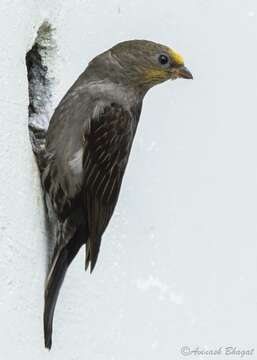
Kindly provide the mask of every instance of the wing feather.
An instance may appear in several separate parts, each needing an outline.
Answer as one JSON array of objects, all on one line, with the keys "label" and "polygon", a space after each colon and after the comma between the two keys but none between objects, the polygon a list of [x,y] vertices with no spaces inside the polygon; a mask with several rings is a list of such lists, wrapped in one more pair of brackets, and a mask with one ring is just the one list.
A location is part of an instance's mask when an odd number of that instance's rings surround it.
[{"label": "wing feather", "polygon": [[118,197],[123,177],[127,163],[136,128],[135,125],[135,120],[129,111],[116,104],[110,104],[96,114],[91,120],[90,132],[86,132],[84,135],[85,142],[84,146],[83,167],[84,186],[83,189],[85,206],[87,213],[89,232],[89,241],[87,245],[86,264],[86,268],[90,264],[91,272],[95,265],[97,258],[101,241],[101,237],[107,226],[113,213]]}]

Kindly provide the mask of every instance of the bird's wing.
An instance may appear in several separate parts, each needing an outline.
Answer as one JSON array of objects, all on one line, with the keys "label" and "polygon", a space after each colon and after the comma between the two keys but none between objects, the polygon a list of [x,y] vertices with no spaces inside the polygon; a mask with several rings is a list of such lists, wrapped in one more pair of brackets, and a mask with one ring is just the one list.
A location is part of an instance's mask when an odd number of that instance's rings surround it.
[{"label": "bird's wing", "polygon": [[89,241],[87,242],[86,261],[86,269],[90,263],[91,272],[95,265],[97,258],[101,241],[101,237],[107,226],[116,205],[124,173],[127,163],[136,128],[135,120],[129,111],[125,110],[122,106],[112,103],[113,104],[103,106],[95,112],[89,127],[85,130],[84,137],[83,170],[83,184],[84,205],[87,213],[89,233]]}]

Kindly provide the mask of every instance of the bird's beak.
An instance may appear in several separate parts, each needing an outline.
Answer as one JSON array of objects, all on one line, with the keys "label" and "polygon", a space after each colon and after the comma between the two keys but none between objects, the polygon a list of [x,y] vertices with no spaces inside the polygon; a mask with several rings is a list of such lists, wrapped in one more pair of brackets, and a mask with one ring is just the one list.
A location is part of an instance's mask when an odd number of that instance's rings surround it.
[{"label": "bird's beak", "polygon": [[193,77],[191,73],[188,69],[188,68],[183,65],[181,66],[176,69],[176,73],[177,77],[183,78],[186,79],[193,79]]}]

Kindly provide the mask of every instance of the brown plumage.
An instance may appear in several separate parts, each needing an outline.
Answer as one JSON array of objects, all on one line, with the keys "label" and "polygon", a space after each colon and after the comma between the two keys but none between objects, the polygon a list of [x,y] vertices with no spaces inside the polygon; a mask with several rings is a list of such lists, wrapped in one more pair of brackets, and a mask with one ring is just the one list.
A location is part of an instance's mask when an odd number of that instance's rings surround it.
[{"label": "brown plumage", "polygon": [[134,40],[119,44],[95,58],[81,75],[64,97],[55,111],[49,125],[46,142],[45,157],[45,165],[42,175],[42,182],[46,193],[49,198],[58,221],[58,234],[50,271],[46,282],[44,320],[45,346],[50,349],[52,344],[52,326],[54,310],[61,285],[68,267],[82,245],[86,245],[86,254],[85,265],[92,272],[96,263],[103,234],[110,220],[117,202],[122,182],[140,115],[143,99],[147,91],[153,86],[168,79],[174,79],[178,77],[192,78],[191,74],[185,67],[181,56],[167,47],[146,40]]}]

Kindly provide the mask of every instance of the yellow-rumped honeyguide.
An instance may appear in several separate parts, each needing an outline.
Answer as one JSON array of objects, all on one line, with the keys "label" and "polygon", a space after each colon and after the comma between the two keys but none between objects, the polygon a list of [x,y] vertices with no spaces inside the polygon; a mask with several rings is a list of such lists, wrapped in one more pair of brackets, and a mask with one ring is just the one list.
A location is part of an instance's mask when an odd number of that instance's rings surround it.
[{"label": "yellow-rumped honeyguide", "polygon": [[[49,198],[58,221],[58,229],[57,240],[46,284],[44,318],[45,346],[50,349],[52,344],[52,325],[54,311],[59,291],[67,269],[82,245],[86,245],[85,265],[92,272],[96,263],[103,234],[111,218],[117,202],[123,177],[140,116],[143,99],[149,89],[158,84],[170,79],[182,78],[187,79],[192,79],[192,73],[185,67],[183,57],[169,47],[146,40],[133,40],[120,43],[94,58],[63,98],[52,116],[47,134],[42,179],[43,187]],[[155,116],[159,117],[158,108]]]}]

